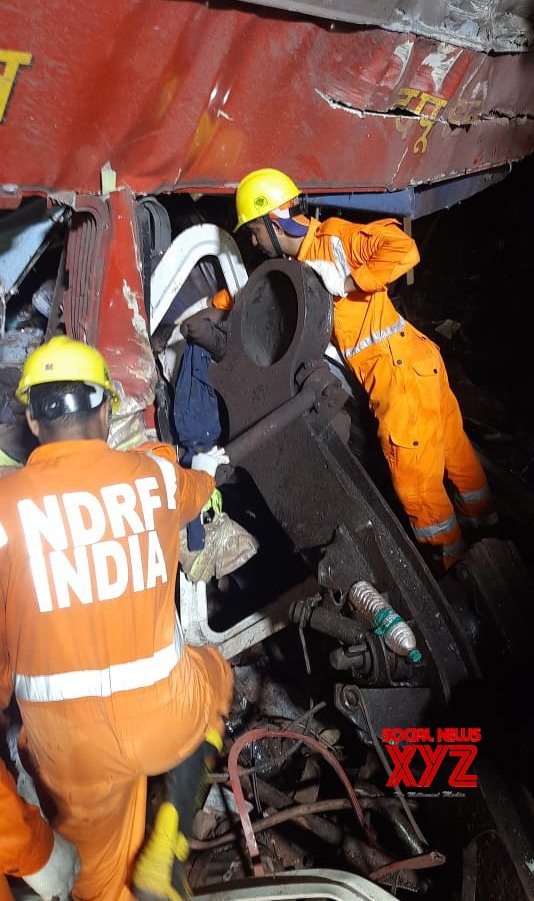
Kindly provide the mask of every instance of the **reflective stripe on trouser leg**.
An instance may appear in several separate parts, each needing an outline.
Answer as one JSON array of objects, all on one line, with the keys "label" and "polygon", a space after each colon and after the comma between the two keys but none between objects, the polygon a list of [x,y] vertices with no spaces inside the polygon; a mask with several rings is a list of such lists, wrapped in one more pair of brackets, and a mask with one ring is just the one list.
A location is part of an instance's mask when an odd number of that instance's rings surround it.
[{"label": "reflective stripe on trouser leg", "polygon": [[468,523],[475,528],[482,528],[496,525],[498,522],[498,517],[491,492],[487,484],[480,488],[466,492],[455,491],[453,498],[456,509],[457,508],[460,521]]},{"label": "reflective stripe on trouser leg", "polygon": [[434,440],[428,441],[416,448],[392,447],[391,442],[382,444],[388,462],[395,490],[409,518],[415,537],[420,544],[430,547],[434,555],[439,557],[446,569],[457,561],[463,552],[464,546],[460,528],[454,510],[443,483],[443,462],[441,443],[433,436]]},{"label": "reflective stripe on trouser leg", "polygon": [[444,384],[442,388],[442,413],[445,469],[447,476],[454,486],[454,504],[461,521],[468,521],[475,527],[495,525],[498,520],[492,495],[481,463],[463,427],[462,417],[456,397],[452,394],[444,375]]},{"label": "reflective stripe on trouser leg", "polygon": [[446,569],[453,565],[462,555],[466,546],[454,513],[449,519],[429,526],[419,527],[412,526],[415,536],[419,543],[431,545],[433,558],[442,562]]}]

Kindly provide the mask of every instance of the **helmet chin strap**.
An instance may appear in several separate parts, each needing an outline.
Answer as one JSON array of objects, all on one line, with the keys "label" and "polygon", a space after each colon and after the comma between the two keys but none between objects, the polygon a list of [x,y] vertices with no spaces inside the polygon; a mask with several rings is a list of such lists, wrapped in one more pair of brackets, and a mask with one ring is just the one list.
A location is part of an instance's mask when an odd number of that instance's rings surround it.
[{"label": "helmet chin strap", "polygon": [[284,255],[279,243],[272,221],[268,215],[262,217],[264,222],[275,253],[278,258],[282,258]]}]

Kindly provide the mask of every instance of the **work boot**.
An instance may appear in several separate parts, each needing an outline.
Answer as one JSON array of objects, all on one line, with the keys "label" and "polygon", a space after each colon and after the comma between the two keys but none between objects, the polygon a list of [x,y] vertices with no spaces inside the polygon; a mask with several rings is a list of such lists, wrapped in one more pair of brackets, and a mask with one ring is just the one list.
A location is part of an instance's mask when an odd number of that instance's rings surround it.
[{"label": "work boot", "polygon": [[189,855],[189,845],[186,836],[190,834],[195,813],[204,801],[207,784],[206,775],[213,767],[218,751],[222,750],[222,738],[216,731],[209,729],[204,741],[193,754],[166,775],[165,784],[166,799],[159,808],[152,833],[141,852],[134,869],[133,880],[134,894],[138,901],[183,901],[192,896],[185,874],[184,865]]},{"label": "work boot", "polygon": [[184,901],[192,896],[184,872],[184,864],[189,854],[189,845],[185,836],[181,831],[179,813],[172,803],[164,801],[159,808],[152,833],[136,864],[133,877],[135,897],[141,901]]}]

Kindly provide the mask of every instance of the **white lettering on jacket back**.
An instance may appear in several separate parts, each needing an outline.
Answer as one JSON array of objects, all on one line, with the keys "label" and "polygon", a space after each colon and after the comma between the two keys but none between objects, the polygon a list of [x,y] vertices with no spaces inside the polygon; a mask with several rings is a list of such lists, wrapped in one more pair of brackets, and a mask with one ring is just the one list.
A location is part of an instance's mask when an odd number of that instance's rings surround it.
[{"label": "white lettering on jacket back", "polygon": [[163,507],[157,479],[153,476],[136,479],[133,484],[120,483],[100,488],[99,496],[85,491],[68,492],[61,495],[47,495],[38,503],[29,498],[19,501],[18,510],[26,544],[38,604],[41,612],[70,607],[73,599],[82,604],[111,600],[121,597],[127,589],[138,592],[154,588],[159,580],[165,584],[168,579],[165,561],[155,525],[154,511]]}]

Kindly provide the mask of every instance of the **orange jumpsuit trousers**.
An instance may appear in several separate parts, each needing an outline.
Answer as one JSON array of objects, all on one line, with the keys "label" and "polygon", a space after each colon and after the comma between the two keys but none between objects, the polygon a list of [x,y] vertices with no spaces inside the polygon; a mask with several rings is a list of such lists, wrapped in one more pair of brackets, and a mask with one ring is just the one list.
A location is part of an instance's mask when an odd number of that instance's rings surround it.
[{"label": "orange jumpsuit trousers", "polygon": [[81,871],[72,895],[78,901],[124,901],[133,897],[128,886],[134,860],[144,839],[147,776],[163,773],[185,759],[202,743],[207,728],[221,729],[231,701],[232,679],[229,664],[214,650],[185,647],[175,608],[175,585],[179,556],[179,527],[197,515],[214,488],[214,479],[205,473],[180,469],[171,446],[147,446],[128,452],[113,451],[102,441],[86,440],[47,443],[34,451],[23,469],[3,479],[0,518],[0,706],[7,705],[13,686],[23,720],[23,735],[32,761],[51,802],[52,826],[75,845],[81,857]]},{"label": "orange jumpsuit trousers", "polygon": [[[409,518],[415,537],[443,567],[447,568],[461,556],[464,545],[457,514],[474,527],[490,525],[497,520],[484,472],[465,433],[458,404],[450,389],[443,361],[438,347],[398,314],[387,293],[387,286],[418,263],[419,255],[414,241],[400,229],[393,218],[361,225],[333,217],[322,223],[312,218],[297,255],[299,261],[325,261],[342,281],[351,276],[357,288],[345,297],[334,297],[333,338],[341,353],[368,395],[370,407],[378,421],[378,436],[391,473],[394,488]],[[227,292],[219,292],[213,299],[214,307],[229,309],[233,303]],[[455,486],[452,501],[444,484],[445,477]]]},{"label": "orange jumpsuit trousers", "polygon": [[21,878],[26,875],[35,873],[47,863],[53,848],[53,834],[38,808],[25,802],[18,794],[15,782],[0,758],[0,901],[14,901],[5,875]]},{"label": "orange jumpsuit trousers", "polygon": [[[416,244],[391,219],[360,225],[333,218],[321,224],[313,218],[298,253],[298,261],[325,260],[346,277],[351,276],[357,288],[345,297],[334,298],[334,340],[368,395],[370,406],[378,421],[378,436],[391,473],[394,488],[408,516],[418,543],[432,546],[433,554],[446,569],[459,558],[463,549],[463,540],[456,512],[476,525],[487,524],[496,518],[484,471],[465,433],[458,404],[450,389],[439,349],[398,314],[388,296],[387,285],[412,268],[419,260]],[[444,484],[445,476],[454,486],[453,506]]]}]

